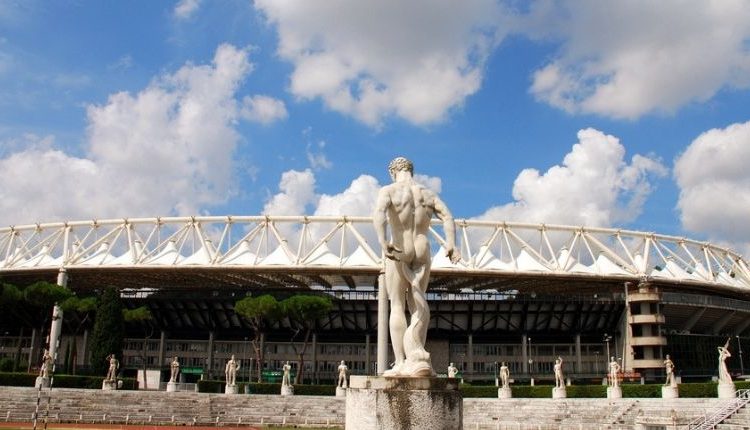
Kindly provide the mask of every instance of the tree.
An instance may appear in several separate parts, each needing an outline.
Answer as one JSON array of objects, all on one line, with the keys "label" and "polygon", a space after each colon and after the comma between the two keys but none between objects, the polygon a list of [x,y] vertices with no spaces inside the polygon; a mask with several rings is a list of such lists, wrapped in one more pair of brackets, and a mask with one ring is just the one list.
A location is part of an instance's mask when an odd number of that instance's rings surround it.
[{"label": "tree", "polygon": [[72,330],[73,334],[73,340],[72,345],[66,355],[66,359],[69,365],[68,372],[76,375],[77,347],[77,342],[75,341],[80,331],[90,320],[97,307],[97,303],[96,298],[92,296],[86,297],[79,297],[74,295],[63,301],[60,305],[64,313],[63,319]]},{"label": "tree", "polygon": [[[293,332],[291,340],[293,349],[298,358],[298,369],[296,374],[294,383],[298,384],[303,380],[304,372],[304,356],[313,330],[317,320],[325,316],[329,313],[333,306],[330,298],[325,296],[307,295],[296,295],[283,300],[281,303],[284,313],[288,319]],[[302,340],[302,345],[297,345],[295,341],[300,333],[303,333]]]},{"label": "tree", "polygon": [[282,318],[282,309],[279,302],[272,295],[264,295],[257,297],[246,297],[236,302],[234,308],[235,312],[245,318],[250,325],[253,333],[251,343],[255,353],[258,377],[257,381],[262,383],[262,372],[264,360],[264,352],[260,345],[260,341],[268,324],[269,324]]},{"label": "tree", "polygon": [[122,345],[124,337],[124,325],[123,308],[118,289],[111,287],[103,291],[99,298],[95,318],[95,323],[92,332],[91,341],[91,356],[92,370],[98,374],[105,374],[108,368],[107,358],[110,354],[114,354],[120,361],[122,358]]},{"label": "tree", "polygon": [[142,362],[144,389],[148,389],[146,372],[147,368],[147,345],[148,339],[152,337],[154,330],[153,326],[150,322],[153,320],[153,316],[150,310],[145,305],[134,309],[123,309],[123,315],[125,322],[133,322],[142,323],[144,328],[144,338],[142,354],[141,358]]},{"label": "tree", "polygon": [[[0,316],[0,322],[4,323],[7,321],[9,322],[18,317],[18,308],[23,299],[23,295],[20,289],[14,285],[5,283],[0,285],[0,308],[9,312],[3,312]],[[22,347],[23,327],[21,327],[18,336],[16,344],[16,352],[13,359],[9,365],[7,360],[3,371],[11,370],[16,371],[19,367]]]}]

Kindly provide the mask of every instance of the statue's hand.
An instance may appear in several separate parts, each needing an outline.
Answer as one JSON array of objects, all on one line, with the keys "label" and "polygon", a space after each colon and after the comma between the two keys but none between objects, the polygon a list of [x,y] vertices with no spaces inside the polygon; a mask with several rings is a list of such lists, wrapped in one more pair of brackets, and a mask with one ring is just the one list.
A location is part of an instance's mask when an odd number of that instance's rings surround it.
[{"label": "statue's hand", "polygon": [[450,248],[446,249],[446,255],[450,260],[453,264],[454,264],[458,263],[461,259],[461,257],[460,253],[457,249],[453,248]]},{"label": "statue's hand", "polygon": [[402,253],[402,250],[393,244],[389,243],[384,247],[385,253],[385,257],[392,260],[397,261],[399,260],[397,253]]}]

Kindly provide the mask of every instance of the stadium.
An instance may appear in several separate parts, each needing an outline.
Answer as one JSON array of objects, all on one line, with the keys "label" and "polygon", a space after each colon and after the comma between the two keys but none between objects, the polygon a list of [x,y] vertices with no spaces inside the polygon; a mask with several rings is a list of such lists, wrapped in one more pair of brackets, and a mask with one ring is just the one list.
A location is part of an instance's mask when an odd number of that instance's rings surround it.
[{"label": "stadium", "polygon": [[[662,378],[664,355],[670,354],[682,380],[709,380],[716,375],[717,346],[728,343],[733,355],[727,364],[733,374],[745,374],[742,351],[750,347],[750,270],[745,259],[731,250],[700,241],[648,232],[588,227],[456,219],[457,246],[463,259],[453,265],[442,252],[443,233],[439,222],[432,225],[433,262],[428,295],[431,311],[428,345],[434,367],[440,373],[454,362],[464,380],[493,383],[499,362],[506,362],[516,382],[551,380],[555,358],[562,357],[566,363],[566,376],[572,380],[601,382],[611,356],[621,361],[626,377],[650,382]],[[353,374],[374,374],[390,362],[387,334],[379,330],[378,309],[387,309],[387,299],[378,287],[383,262],[370,217],[246,216],[203,216],[73,221],[0,228],[0,282],[23,286],[39,281],[55,282],[85,296],[111,285],[119,289],[128,309],[146,305],[155,317],[147,323],[128,324],[122,363],[127,368],[168,369],[172,357],[177,356],[183,367],[183,383],[203,378],[221,379],[225,363],[233,354],[244,363],[254,357],[249,340],[252,331],[248,322],[234,312],[234,303],[242,298],[268,293],[281,298],[300,293],[328,295],[335,305],[327,317],[317,320],[305,361],[305,373],[311,382],[332,381],[339,361],[345,360]],[[30,369],[40,362],[45,334],[3,311],[0,356],[27,363]],[[270,375],[286,361],[296,361],[289,326],[283,321],[274,325],[263,337],[264,371]],[[72,366],[88,367],[86,349],[90,324],[77,334],[64,328],[60,352],[74,341],[80,353]],[[241,367],[241,379],[255,378],[251,365]]]}]

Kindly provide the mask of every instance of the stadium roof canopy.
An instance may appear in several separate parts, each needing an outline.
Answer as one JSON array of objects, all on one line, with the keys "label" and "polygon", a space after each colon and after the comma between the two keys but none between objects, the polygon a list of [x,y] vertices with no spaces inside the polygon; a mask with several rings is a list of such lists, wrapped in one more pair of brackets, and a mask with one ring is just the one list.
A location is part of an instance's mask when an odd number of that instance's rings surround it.
[{"label": "stadium roof canopy", "polygon": [[[375,289],[382,264],[380,251],[370,217],[240,216],[209,216],[72,221],[0,228],[0,280],[20,284],[41,279],[54,280],[62,268],[69,275],[71,289],[80,290],[99,288],[108,285],[137,289],[209,289],[290,288],[368,291]],[[467,220],[456,220],[457,242],[462,258],[458,264],[452,264],[443,252],[444,239],[440,222],[436,219],[431,228],[433,258],[430,288],[433,292],[508,291],[560,293],[605,288],[621,291],[623,282],[648,279],[674,290],[719,293],[723,295],[747,298],[750,292],[750,272],[746,261],[733,251],[703,242],[653,233],[590,227]]]}]

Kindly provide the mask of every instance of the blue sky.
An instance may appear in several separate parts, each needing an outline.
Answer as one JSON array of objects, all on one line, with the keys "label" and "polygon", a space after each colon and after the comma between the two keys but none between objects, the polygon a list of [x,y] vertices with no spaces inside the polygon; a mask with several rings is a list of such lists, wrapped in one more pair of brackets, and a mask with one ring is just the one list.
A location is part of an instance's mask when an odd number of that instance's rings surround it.
[{"label": "blue sky", "polygon": [[199,1],[0,1],[0,225],[78,219],[205,214],[369,214],[375,190],[389,180],[385,166],[397,155],[412,158],[421,182],[438,191],[457,217],[621,227],[711,240],[745,252],[750,248],[750,5],[745,1],[551,1],[519,2],[428,0],[412,1]]}]

